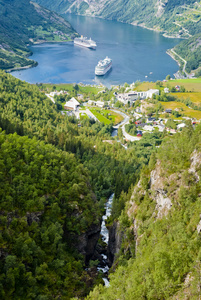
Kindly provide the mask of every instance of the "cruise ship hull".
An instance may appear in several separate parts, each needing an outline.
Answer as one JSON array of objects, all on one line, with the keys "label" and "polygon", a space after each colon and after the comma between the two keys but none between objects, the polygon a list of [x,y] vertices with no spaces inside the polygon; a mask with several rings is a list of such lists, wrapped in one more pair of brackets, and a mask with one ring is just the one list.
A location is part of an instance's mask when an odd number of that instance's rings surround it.
[{"label": "cruise ship hull", "polygon": [[103,76],[104,75],[108,72],[109,72],[109,71],[112,67],[112,63],[110,63],[105,69],[101,70],[100,70],[96,68],[95,69],[95,75],[99,76]]},{"label": "cruise ship hull", "polygon": [[82,38],[75,38],[74,41],[74,45],[76,45],[90,49],[91,49],[95,50],[96,48],[96,43],[90,39],[85,38],[81,37]]},{"label": "cruise ship hull", "polygon": [[95,46],[89,45],[84,43],[74,42],[74,44],[79,46],[84,47],[86,48],[95,50],[97,48]]}]

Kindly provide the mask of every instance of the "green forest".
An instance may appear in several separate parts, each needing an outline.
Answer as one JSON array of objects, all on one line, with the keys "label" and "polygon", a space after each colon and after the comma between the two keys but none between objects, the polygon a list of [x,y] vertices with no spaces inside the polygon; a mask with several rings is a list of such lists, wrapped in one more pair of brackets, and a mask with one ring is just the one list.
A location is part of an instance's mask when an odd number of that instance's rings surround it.
[{"label": "green forest", "polygon": [[201,34],[198,34],[192,37],[187,40],[182,41],[181,43],[174,48],[177,54],[178,54],[187,61],[186,67],[186,71],[189,72],[191,72],[191,70],[195,70],[201,67],[201,47],[200,42],[201,38]]},{"label": "green forest", "polygon": [[[19,80],[0,70],[0,149],[1,179],[0,183],[1,197],[0,219],[1,223],[0,246],[1,250],[0,265],[0,294],[3,299],[151,299],[198,299],[200,291],[197,287],[200,281],[201,242],[199,233],[201,188],[199,179],[201,175],[200,147],[201,143],[201,125],[194,129],[188,120],[184,129],[173,136],[158,132],[144,134],[141,140],[133,143],[129,142],[127,150],[115,139],[111,137],[112,125],[105,125],[85,118],[80,123],[72,117],[63,116],[57,108],[38,87]],[[107,221],[109,228],[118,223],[118,230],[116,234],[121,236],[120,249],[114,259],[114,263],[110,271],[110,287],[104,287],[101,273],[97,272],[94,251],[99,243],[100,224],[105,202],[113,191],[115,194],[111,216]],[[172,205],[163,208],[157,203],[161,198]],[[119,139],[123,138],[119,130]],[[113,143],[105,143],[108,139]]]},{"label": "green forest", "polygon": [[[171,137],[165,138],[161,146],[152,155],[148,165],[141,172],[140,180],[127,200],[126,206],[118,220],[120,226],[118,230],[123,236],[120,250],[116,257],[116,261],[110,275],[110,286],[106,288],[101,285],[97,286],[86,299],[90,300],[95,299],[127,299],[131,300],[138,299],[184,299],[195,300],[201,297],[200,287],[201,253],[200,224],[201,200],[200,196],[201,188],[200,180],[201,170],[200,150],[201,140],[201,124],[194,129],[189,121],[187,128]],[[162,208],[158,203],[161,198],[171,202],[171,206]]]},{"label": "green forest", "polygon": [[18,0],[6,1],[0,0],[0,69],[10,69],[30,66],[34,66],[38,63],[26,57],[31,56],[31,52],[26,46],[36,42],[53,41],[67,41],[74,37],[76,33],[70,24],[58,15],[32,2],[25,0]]},{"label": "green forest", "polygon": [[96,272],[92,276],[91,269],[85,270],[93,257],[93,251],[98,239],[94,241],[93,249],[88,246],[92,232],[99,234],[101,217],[106,199],[114,192],[113,219],[118,218],[126,204],[127,194],[140,177],[140,170],[147,164],[152,153],[161,142],[161,134],[146,135],[139,143],[130,143],[126,151],[121,144],[113,140],[113,144],[104,143],[103,140],[111,138],[112,125],[106,125],[86,119],[82,120],[81,128],[75,118],[64,116],[57,110],[57,106],[50,101],[38,87],[19,80],[0,70],[0,109],[1,185],[1,208],[0,212],[1,226],[0,246],[1,250],[0,293],[2,299],[67,299],[86,296],[95,284],[102,282],[101,275]]}]

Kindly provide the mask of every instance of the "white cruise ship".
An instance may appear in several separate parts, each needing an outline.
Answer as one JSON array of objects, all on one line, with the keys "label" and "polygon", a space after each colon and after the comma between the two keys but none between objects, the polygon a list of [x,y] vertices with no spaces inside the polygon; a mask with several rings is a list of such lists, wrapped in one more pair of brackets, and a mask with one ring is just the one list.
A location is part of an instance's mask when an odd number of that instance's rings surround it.
[{"label": "white cruise ship", "polygon": [[74,40],[74,44],[77,45],[91,49],[96,49],[96,45],[97,46],[95,41],[94,41],[90,38],[91,39],[87,39],[87,37],[86,37],[80,36],[82,37],[76,38]]},{"label": "white cruise ship", "polygon": [[95,68],[95,75],[105,75],[112,67],[112,59],[111,59],[107,57],[103,60],[100,60]]}]

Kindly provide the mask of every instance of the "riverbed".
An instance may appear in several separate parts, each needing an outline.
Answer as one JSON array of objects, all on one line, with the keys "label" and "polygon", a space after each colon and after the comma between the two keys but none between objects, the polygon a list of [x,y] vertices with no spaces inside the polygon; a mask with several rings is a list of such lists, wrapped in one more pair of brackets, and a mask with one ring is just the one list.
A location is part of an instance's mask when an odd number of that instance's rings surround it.
[{"label": "riverbed", "polygon": [[[38,62],[38,66],[30,69],[23,70],[12,72],[15,77],[33,83],[38,83],[42,82],[51,83],[68,83],[101,84],[108,86],[122,84],[126,82],[131,83],[138,80],[143,81],[152,81],[161,80],[165,78],[167,74],[173,75],[178,69],[177,63],[165,52],[180,41],[176,39],[170,39],[163,37],[160,33],[123,23],[96,18],[72,15],[66,15],[65,17],[79,33],[91,38],[97,42],[97,50],[91,50],[78,46],[74,46],[73,42],[63,43],[46,43],[33,46],[29,49],[33,51],[32,59]],[[113,66],[111,72],[102,77],[95,76],[94,71],[95,67],[99,60],[103,59],[108,55],[113,61]]]}]

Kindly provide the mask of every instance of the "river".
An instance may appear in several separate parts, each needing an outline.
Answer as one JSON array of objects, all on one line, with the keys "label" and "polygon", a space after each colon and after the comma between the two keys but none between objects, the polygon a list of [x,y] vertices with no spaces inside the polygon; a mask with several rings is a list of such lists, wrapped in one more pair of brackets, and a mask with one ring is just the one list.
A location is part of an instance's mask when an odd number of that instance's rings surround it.
[{"label": "river", "polygon": [[[178,66],[172,58],[166,54],[166,50],[171,48],[180,41],[176,39],[170,39],[163,37],[160,33],[123,23],[96,18],[72,15],[66,15],[65,17],[79,33],[92,38],[97,42],[97,50],[91,50],[73,45],[73,42],[63,43],[47,43],[31,46],[30,48],[33,52],[32,59],[38,62],[38,66],[34,68],[12,72],[15,77],[33,83],[41,82],[52,83],[81,83],[88,84],[101,83],[107,86],[122,84],[126,82],[131,83],[138,80],[142,81],[146,80],[151,81],[161,80],[165,78],[167,74],[173,75],[178,70]],[[95,77],[94,70],[98,61],[105,58],[106,55],[113,59],[113,67],[111,72],[103,77]]]},{"label": "river", "polygon": [[[101,231],[100,235],[101,234],[103,242],[105,242],[108,246],[109,236],[109,232],[106,226],[105,220],[111,215],[112,204],[114,196],[114,192],[109,198],[105,205],[105,210],[106,208],[105,214],[102,218]],[[102,273],[106,276],[104,277],[103,278],[104,282],[107,287],[109,284],[109,282],[107,276],[109,269],[108,263],[107,260],[107,256],[104,254],[102,254],[103,262],[104,262],[104,266],[98,267],[98,270],[104,272]]]}]

